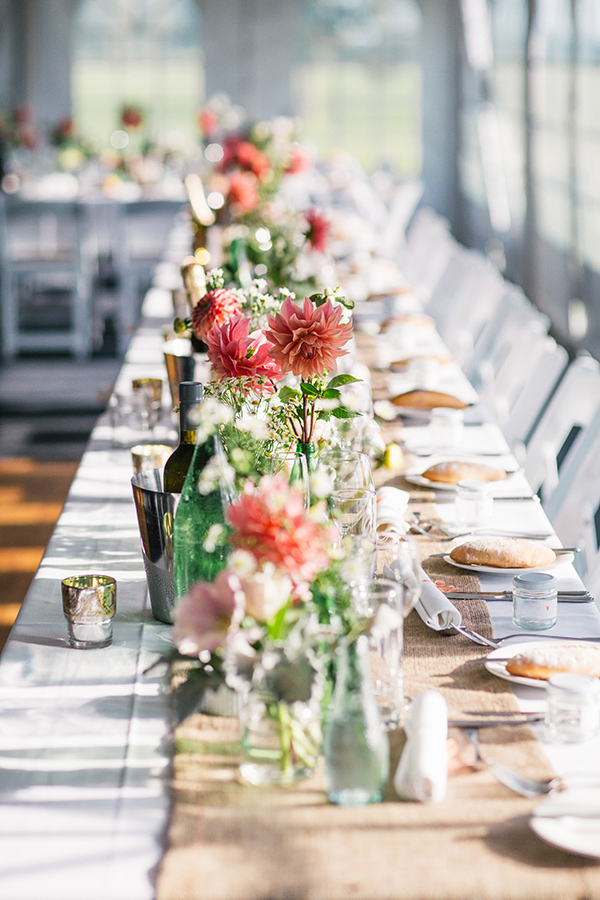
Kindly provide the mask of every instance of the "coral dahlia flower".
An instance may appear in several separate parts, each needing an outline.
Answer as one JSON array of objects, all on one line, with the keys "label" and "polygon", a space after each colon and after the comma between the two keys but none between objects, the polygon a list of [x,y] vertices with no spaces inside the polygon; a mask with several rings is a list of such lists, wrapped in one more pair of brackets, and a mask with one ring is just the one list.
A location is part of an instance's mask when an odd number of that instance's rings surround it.
[{"label": "coral dahlia flower", "polygon": [[191,321],[195,334],[204,341],[214,324],[221,325],[230,319],[241,314],[241,308],[239,299],[233,291],[223,288],[219,288],[208,292],[201,298],[193,309],[191,317]]},{"label": "coral dahlia flower", "polygon": [[337,372],[337,358],[347,353],[344,346],[352,336],[352,324],[341,322],[342,307],[333,305],[330,299],[317,308],[307,296],[302,307],[295,303],[288,297],[284,302],[279,313],[268,317],[269,328],[265,331],[265,337],[274,344],[270,351],[270,356],[280,364],[283,373],[291,372],[304,379],[323,376],[325,372]]},{"label": "coral dahlia flower", "polygon": [[[269,355],[271,345],[260,330],[250,333],[250,320],[244,316],[238,316],[219,325],[215,323],[206,337],[208,348],[208,357],[212,365],[212,370],[217,380],[222,380],[232,377],[245,377],[251,379],[252,388],[257,392],[268,394],[272,393],[274,389],[272,382],[279,380],[282,376],[281,367]],[[269,380],[261,384],[261,379]]]},{"label": "coral dahlia flower", "polygon": [[327,568],[329,564],[329,556],[326,550],[331,541],[331,532],[308,518],[304,506],[304,498],[301,492],[290,487],[285,477],[278,475],[262,477],[257,487],[248,483],[239,499],[228,507],[227,516],[234,530],[232,541],[235,547],[250,552],[259,565],[270,563],[288,573],[294,583],[312,582],[317,573]]},{"label": "coral dahlia flower", "polygon": [[257,186],[257,178],[252,172],[246,171],[234,171],[229,174],[229,186],[227,198],[228,202],[242,213],[254,210],[259,205],[259,196]]}]

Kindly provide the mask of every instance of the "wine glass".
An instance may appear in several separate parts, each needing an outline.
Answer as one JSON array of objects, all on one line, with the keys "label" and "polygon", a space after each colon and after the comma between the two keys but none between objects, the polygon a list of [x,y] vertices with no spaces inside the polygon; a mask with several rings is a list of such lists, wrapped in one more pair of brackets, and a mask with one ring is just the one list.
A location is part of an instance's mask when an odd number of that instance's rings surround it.
[{"label": "wine glass", "polygon": [[374,482],[371,461],[368,455],[361,451],[345,449],[328,449],[321,452],[318,459],[318,465],[330,475],[334,489],[350,488],[374,490]]},{"label": "wine glass", "polygon": [[375,547],[375,491],[363,488],[346,487],[332,490],[328,500],[329,513],[340,534],[340,543],[343,548],[346,538],[359,536],[371,538]]},{"label": "wine glass", "polygon": [[336,420],[337,430],[344,447],[351,449],[360,449],[363,445],[364,434],[368,424],[374,415],[372,394],[370,384],[366,381],[358,381],[343,386],[340,390],[342,404],[349,410],[360,415],[347,419]]}]

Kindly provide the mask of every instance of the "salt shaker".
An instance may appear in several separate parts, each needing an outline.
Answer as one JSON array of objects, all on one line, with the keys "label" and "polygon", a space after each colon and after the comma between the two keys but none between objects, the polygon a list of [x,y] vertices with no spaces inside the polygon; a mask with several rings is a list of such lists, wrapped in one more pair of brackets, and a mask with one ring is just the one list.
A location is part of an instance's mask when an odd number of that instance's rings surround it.
[{"label": "salt shaker", "polygon": [[557,622],[557,578],[551,574],[540,572],[525,572],[513,577],[513,622],[515,626],[531,630],[545,630],[550,628]]},{"label": "salt shaker", "polygon": [[589,740],[596,736],[600,730],[600,679],[585,674],[561,673],[549,677],[547,691],[546,736],[549,741],[557,743],[571,743]]}]

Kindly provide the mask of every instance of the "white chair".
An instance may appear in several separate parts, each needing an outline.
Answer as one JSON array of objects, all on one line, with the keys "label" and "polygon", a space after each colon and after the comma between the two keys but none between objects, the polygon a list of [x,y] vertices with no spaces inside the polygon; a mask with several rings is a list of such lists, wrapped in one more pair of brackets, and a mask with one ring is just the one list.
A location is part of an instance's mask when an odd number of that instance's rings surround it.
[{"label": "white chair", "polygon": [[488,406],[501,426],[506,422],[511,408],[523,386],[532,374],[542,355],[549,325],[548,317],[539,313],[528,300],[521,290],[512,285],[507,285],[505,292],[493,315],[486,321],[476,343],[472,357],[464,367],[465,373],[478,392],[483,403]]},{"label": "white chair", "polygon": [[508,443],[521,461],[525,459],[527,442],[549,401],[568,365],[568,352],[551,337],[546,336],[541,346],[541,355],[537,364],[515,397],[509,410],[506,421],[502,425],[502,431]]},{"label": "white chair", "polygon": [[112,255],[118,282],[118,331],[121,352],[125,350],[138,323],[143,295],[150,286],[154,270],[163,257],[176,217],[184,205],[181,201],[156,199],[117,203],[112,207],[113,221],[113,236]]},{"label": "white chair", "polygon": [[559,484],[545,505],[545,510],[564,546],[577,546],[582,549],[575,556],[574,564],[589,590],[600,597],[600,408],[582,435],[578,444],[562,467]]},{"label": "white chair", "polygon": [[534,491],[538,492],[545,508],[550,507],[552,495],[557,489],[588,427],[600,409],[600,364],[589,356],[580,356],[571,363],[527,442],[524,472]]},{"label": "white chair", "polygon": [[426,312],[434,318],[437,329],[456,361],[463,366],[471,356],[485,323],[493,317],[507,287],[497,268],[484,256],[476,251],[467,249],[456,243],[452,248],[448,262],[426,306]]},{"label": "white chair", "polygon": [[[86,206],[75,201],[33,201],[10,197],[0,201],[0,233],[2,277],[1,287],[2,357],[9,360],[23,350],[66,350],[78,358],[87,358],[92,350],[92,291],[97,262],[93,235]],[[54,315],[57,297],[68,296],[67,322],[54,321],[44,328],[39,327],[41,314]],[[27,312],[33,321],[29,328],[25,328]]]},{"label": "white chair", "polygon": [[397,259],[400,268],[405,276],[412,284],[424,301],[428,300],[447,265],[456,243],[450,232],[449,223],[429,207],[421,207],[415,214],[408,230],[405,244]]},{"label": "white chair", "polygon": [[404,180],[395,186],[389,205],[388,217],[381,233],[379,252],[384,256],[394,258],[405,244],[408,226],[421,199],[424,189],[424,184],[419,178]]}]

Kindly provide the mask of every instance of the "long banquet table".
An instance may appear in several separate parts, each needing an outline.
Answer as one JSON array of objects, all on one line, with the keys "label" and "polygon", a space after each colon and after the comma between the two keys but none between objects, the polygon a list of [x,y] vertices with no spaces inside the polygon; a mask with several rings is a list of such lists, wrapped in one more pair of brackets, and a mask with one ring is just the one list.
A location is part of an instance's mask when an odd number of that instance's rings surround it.
[{"label": "long banquet table", "polygon": [[[168,646],[168,627],[152,619],[130,486],[131,463],[128,449],[114,447],[109,418],[100,418],[79,468],[65,506],[0,660],[0,899],[5,900],[147,900],[157,895],[157,875],[164,852],[171,807],[172,741],[163,669],[146,670]],[[64,576],[93,571],[114,575],[119,587],[113,646],[97,651],[75,651],[67,646],[59,583]],[[353,811],[346,833],[348,853],[359,852],[363,836],[377,828],[386,849],[380,859],[366,858],[378,887],[371,896],[397,896],[380,885],[396,885],[403,866],[412,867],[399,844],[395,858],[389,830],[406,814],[405,829],[414,821],[414,804],[401,804],[390,800],[379,807]],[[272,889],[221,890],[223,873],[207,864],[193,890],[159,879],[159,898],[225,897],[320,897],[363,896],[358,887],[327,882],[307,887],[300,874],[311,862],[295,848],[294,865],[297,890],[287,882]],[[161,328],[172,320],[170,291],[155,286],[145,300],[143,321],[130,347],[115,390],[127,387],[133,377],[164,374]],[[600,738],[582,745],[540,745],[557,772],[580,769],[600,771]],[[549,527],[545,514],[537,501],[506,500],[495,503],[495,527],[539,530]],[[554,633],[570,636],[600,636],[600,613],[594,603],[561,603]],[[561,854],[557,882],[563,897],[600,896],[597,880],[579,881],[580,872],[598,873],[597,864]],[[419,869],[435,868],[437,840],[453,830],[448,808],[427,807],[426,817],[414,825],[425,830]],[[311,795],[309,829],[333,829],[345,813],[327,805],[318,784]],[[508,450],[499,431],[490,420],[466,427],[471,447]],[[515,632],[509,601],[493,601],[487,605],[496,637]],[[430,896],[455,897],[452,886],[461,866],[459,830],[452,864],[457,868],[438,880]],[[522,710],[540,710],[541,691],[512,685],[517,703]],[[478,897],[521,897],[510,881],[486,886],[483,874]],[[482,590],[509,587],[510,576],[481,575]],[[572,565],[560,567],[559,587],[581,586]],[[532,878],[548,857],[518,860]],[[476,818],[486,799],[474,793],[468,815]],[[403,432],[418,444],[426,435],[419,425]],[[522,475],[511,478],[511,490],[528,491]],[[249,789],[241,806],[252,810],[256,793]],[[449,384],[462,384],[459,370],[448,369]],[[234,854],[214,857],[235,867]],[[443,513],[444,496],[437,495],[438,509]],[[177,869],[179,856],[171,856],[171,866]],[[485,833],[472,839],[486,843]],[[264,840],[277,843],[273,833]]]}]

